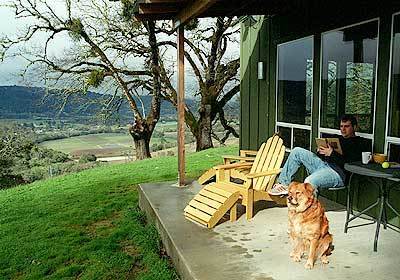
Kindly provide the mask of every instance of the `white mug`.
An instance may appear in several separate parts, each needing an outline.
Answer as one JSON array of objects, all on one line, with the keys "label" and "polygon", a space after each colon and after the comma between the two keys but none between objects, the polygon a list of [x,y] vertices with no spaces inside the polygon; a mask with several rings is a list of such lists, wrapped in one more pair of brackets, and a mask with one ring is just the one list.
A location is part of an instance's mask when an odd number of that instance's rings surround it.
[{"label": "white mug", "polygon": [[370,152],[362,152],[362,162],[363,164],[367,164],[371,161],[372,157],[372,153]]}]

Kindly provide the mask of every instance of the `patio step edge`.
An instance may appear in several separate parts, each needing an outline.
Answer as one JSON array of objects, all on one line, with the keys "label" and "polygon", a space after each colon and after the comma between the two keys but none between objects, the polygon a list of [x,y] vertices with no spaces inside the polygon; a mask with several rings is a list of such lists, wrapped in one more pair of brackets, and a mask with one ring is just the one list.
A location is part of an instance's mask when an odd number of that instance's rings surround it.
[{"label": "patio step edge", "polygon": [[161,238],[161,240],[169,257],[170,257],[178,274],[180,279],[187,280],[199,280],[194,274],[181,252],[172,239],[170,234],[162,221],[159,216],[154,205],[150,201],[142,187],[143,184],[139,184],[138,192],[139,194],[139,206],[141,210],[145,212],[148,221],[155,224],[157,230]]}]

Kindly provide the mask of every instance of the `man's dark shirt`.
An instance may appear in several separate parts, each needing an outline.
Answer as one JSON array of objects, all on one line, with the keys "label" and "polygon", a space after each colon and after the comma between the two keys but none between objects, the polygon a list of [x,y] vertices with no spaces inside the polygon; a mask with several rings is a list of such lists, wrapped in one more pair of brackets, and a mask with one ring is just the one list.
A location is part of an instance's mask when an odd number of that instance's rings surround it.
[{"label": "man's dark shirt", "polygon": [[368,145],[365,139],[358,136],[346,138],[342,136],[338,136],[343,154],[341,155],[335,151],[332,152],[331,156],[325,156],[317,153],[319,157],[328,163],[330,167],[336,171],[341,177],[343,182],[345,182],[346,176],[344,169],[344,164],[350,162],[361,161],[362,153],[363,152],[372,150]]}]

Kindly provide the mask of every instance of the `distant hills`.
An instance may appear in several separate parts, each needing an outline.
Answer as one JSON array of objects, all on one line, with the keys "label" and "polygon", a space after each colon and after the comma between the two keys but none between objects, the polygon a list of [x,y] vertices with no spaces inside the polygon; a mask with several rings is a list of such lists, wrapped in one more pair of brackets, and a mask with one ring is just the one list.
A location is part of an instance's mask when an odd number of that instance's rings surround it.
[{"label": "distant hills", "polygon": [[[13,86],[0,86],[0,119],[37,119],[39,118],[85,120],[95,117],[101,110],[101,104],[104,104],[106,97],[102,94],[91,92],[84,94],[78,94],[70,96],[61,111],[60,110],[63,104],[64,100],[54,92],[48,95],[43,88],[35,87]],[[162,101],[161,108],[161,120],[176,120],[176,110],[168,101]],[[119,113],[112,117],[122,120],[132,121],[132,113],[126,101],[120,107]],[[230,108],[226,116],[239,116],[239,105],[237,100],[230,102]],[[192,109],[196,114],[198,105],[194,99],[186,99],[186,105]],[[143,96],[142,100],[145,108],[150,108],[151,96]],[[140,102],[136,102],[140,106]]]},{"label": "distant hills", "polygon": [[[76,119],[92,117],[99,113],[101,106],[106,100],[105,96],[97,93],[91,92],[84,94],[79,94],[69,97],[62,110],[60,111],[64,101],[57,93],[47,94],[43,88],[34,87],[12,86],[0,86],[0,119],[24,119],[45,118]],[[163,119],[172,119],[176,118],[176,110],[169,102],[163,101],[161,107],[161,114]],[[132,120],[132,113],[126,101],[121,106],[118,114],[118,118]],[[151,101],[151,96],[143,96],[142,100],[145,108],[148,108]],[[186,101],[189,107],[195,107],[195,101],[190,99]]]}]

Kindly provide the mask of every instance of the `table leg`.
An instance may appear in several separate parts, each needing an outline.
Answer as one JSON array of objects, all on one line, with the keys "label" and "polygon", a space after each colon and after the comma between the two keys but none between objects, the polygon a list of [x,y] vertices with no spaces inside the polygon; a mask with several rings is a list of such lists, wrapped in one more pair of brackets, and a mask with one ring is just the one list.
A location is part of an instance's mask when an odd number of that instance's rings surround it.
[{"label": "table leg", "polygon": [[[373,204],[364,209],[360,212],[359,213],[354,215],[349,219],[348,219],[347,223],[348,223],[359,217],[367,212],[373,208],[377,206],[381,203],[381,199],[379,197]],[[376,219],[372,218],[367,220],[373,220],[375,223]],[[348,228],[350,227],[348,226],[347,226]]]},{"label": "table leg", "polygon": [[350,213],[352,213],[351,197],[351,183],[353,175],[353,173],[351,173],[348,183],[347,188],[347,193],[346,210],[346,219],[345,224],[344,233],[347,233],[350,216]]},{"label": "table leg", "polygon": [[388,202],[388,199],[386,199],[386,205],[399,217],[400,217],[400,213]]},{"label": "table leg", "polygon": [[379,236],[380,227],[383,214],[384,204],[384,197],[382,196],[379,198],[380,202],[379,209],[379,213],[377,219],[377,223],[375,236],[374,243],[374,250],[376,253],[377,249],[377,244]]},{"label": "table leg", "polygon": [[385,204],[400,218],[400,213],[390,204],[389,200],[390,194],[390,190],[392,189],[388,188],[386,198],[386,202]]},{"label": "table leg", "polygon": [[383,221],[384,229],[387,229],[387,223],[388,219],[386,206],[387,202],[387,180],[385,179],[383,179],[381,193],[383,196],[384,203],[383,204]]},{"label": "table leg", "polygon": [[[390,208],[399,218],[400,216],[400,212],[391,205],[389,201],[390,193],[390,189],[387,185],[387,180],[391,180],[396,182],[400,181],[391,176],[384,172],[370,172],[370,168],[362,166],[358,164],[348,164],[348,166],[344,168],[352,174],[357,174],[374,178],[381,179],[378,185],[379,189],[379,195],[376,201],[372,204],[354,216],[350,214],[351,210],[352,209],[348,207],[351,205],[350,192],[348,192],[347,203],[347,211],[345,227],[345,233],[347,233],[348,228],[366,225],[368,224],[365,224],[349,226],[349,223],[353,220],[359,217],[376,206],[378,207],[378,212],[376,218],[372,217],[372,219],[376,224],[376,229],[374,241],[374,250],[376,253],[377,249],[381,223],[384,227],[385,230],[389,226],[388,221],[388,211],[389,211],[386,207]],[[350,180],[349,183],[350,186]]]},{"label": "table leg", "polygon": [[384,228],[385,230],[387,229],[387,225],[388,219],[386,206],[387,202],[387,198],[385,196],[383,207],[383,220],[382,218]]}]

